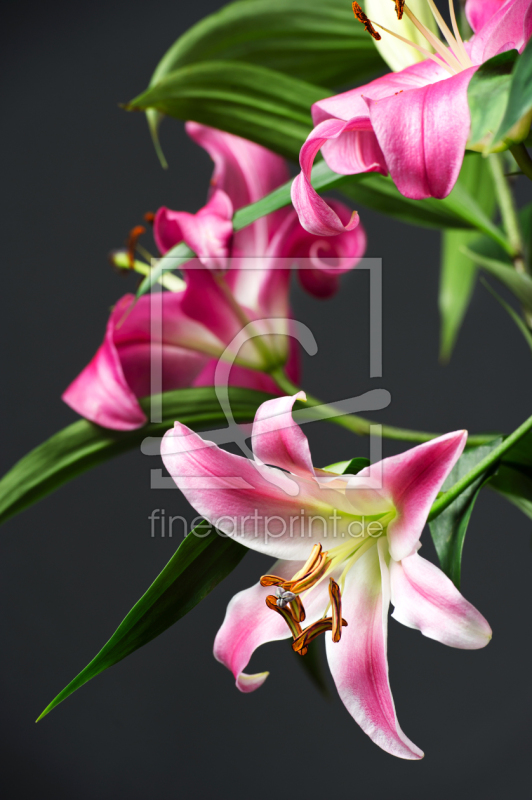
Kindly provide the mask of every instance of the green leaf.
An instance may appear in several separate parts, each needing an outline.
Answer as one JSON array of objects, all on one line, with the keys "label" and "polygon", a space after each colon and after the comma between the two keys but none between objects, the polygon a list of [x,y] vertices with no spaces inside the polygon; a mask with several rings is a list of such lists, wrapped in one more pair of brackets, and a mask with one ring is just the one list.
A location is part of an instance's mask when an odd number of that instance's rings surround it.
[{"label": "green leaf", "polygon": [[128,110],[153,110],[183,120],[192,120],[218,128],[254,141],[282,155],[296,160],[300,149],[312,127],[310,108],[313,103],[329,94],[327,89],[264,67],[235,61],[211,61],[183,67],[169,73],[161,80],[129,103]]},{"label": "green leaf", "polygon": [[[454,500],[443,512],[429,523],[430,530],[443,571],[453,582],[458,589],[460,588],[461,564],[464,541],[473,508],[480,490],[485,483],[490,479],[492,471],[483,474]],[[496,447],[501,443],[502,439],[496,439],[492,444],[469,449],[463,454],[449,475],[443,487],[444,492],[448,490]]]},{"label": "green leaf", "polygon": [[[440,349],[440,357],[444,362],[449,360],[460,328],[472,295],[477,270],[473,261],[460,250],[469,245],[477,238],[476,233],[459,230],[448,230],[443,233],[439,296],[439,308],[441,320]],[[464,161],[458,182],[470,194],[478,199],[483,212],[491,219],[495,206],[495,195],[491,171],[486,160],[478,156],[469,156]]]},{"label": "green leaf", "polygon": [[507,105],[501,124],[494,137],[495,142],[504,141],[519,142],[525,139],[530,128],[532,108],[532,40],[530,40],[522,53],[516,61],[512,74]]},{"label": "green leaf", "polygon": [[493,138],[500,127],[507,106],[512,78],[511,74],[518,55],[517,50],[510,50],[493,57],[480,66],[471,79],[468,89],[468,99],[471,116],[471,127],[468,146],[477,148],[488,153],[499,141]]},{"label": "green leaf", "polygon": [[[161,436],[178,420],[196,430],[218,425],[225,426],[227,419],[218,401],[213,386],[176,390],[162,395],[162,423],[149,423],[134,431],[120,432],[102,428],[85,420],[80,420],[64,429],[33,450],[18,462],[0,481],[0,524],[42,498],[81,473],[122,453],[140,446],[146,436]],[[256,408],[271,396],[254,390],[231,387],[229,392],[231,407],[236,423],[253,422]],[[150,398],[139,402],[145,412],[149,414]]]},{"label": "green leaf", "polygon": [[342,474],[348,474],[355,475],[364,469],[370,466],[370,462],[369,459],[362,457],[352,458],[347,464],[346,468],[342,470]]},{"label": "green leaf", "polygon": [[105,645],[95,657],[46,708],[37,720],[41,719],[75,691],[102,672],[120,661],[161,634],[190,611],[225,578],[240,562],[249,550],[232,539],[224,536],[204,521],[188,534],[168,563],[146,592],[134,606]]},{"label": "green leaf", "polygon": [[[271,0],[267,3],[250,0],[244,0],[228,5],[198,22],[176,41],[160,61],[150,81],[150,89],[170,73],[185,66],[208,61],[240,61],[277,70],[290,76],[326,87],[339,87],[352,83],[361,83],[384,66],[372,40],[361,27],[355,23],[349,3],[341,0]],[[150,109],[147,113],[150,128],[160,155],[157,137],[157,127],[163,116],[157,111]]]},{"label": "green leaf", "polygon": [[517,313],[485,280],[481,279],[481,281],[484,286],[492,295],[508,314],[520,331],[532,352],[532,333],[521,317]]},{"label": "green leaf", "polygon": [[519,273],[511,266],[507,263],[494,259],[485,256],[478,251],[477,245],[473,244],[470,248],[464,247],[462,251],[487,272],[495,277],[502,283],[513,293],[526,309],[532,311],[532,279],[526,274]]},{"label": "green leaf", "polygon": [[[337,189],[356,202],[414,225],[437,228],[454,228],[475,229],[489,236],[502,249],[506,244],[506,240],[500,229],[492,223],[488,215],[466,189],[457,185],[448,197],[442,200],[430,199],[415,201],[401,195],[390,178],[374,173],[369,173],[354,175],[339,175],[331,170],[325,162],[320,162],[313,167],[311,182],[316,191],[320,193]],[[291,180],[264,198],[237,211],[233,219],[234,230],[239,230],[265,215],[290,204]],[[480,157],[468,156],[475,160]]]},{"label": "green leaf", "polygon": [[521,510],[527,517],[532,518],[532,470],[526,470],[502,464],[495,476],[490,479],[489,486],[502,495]]}]

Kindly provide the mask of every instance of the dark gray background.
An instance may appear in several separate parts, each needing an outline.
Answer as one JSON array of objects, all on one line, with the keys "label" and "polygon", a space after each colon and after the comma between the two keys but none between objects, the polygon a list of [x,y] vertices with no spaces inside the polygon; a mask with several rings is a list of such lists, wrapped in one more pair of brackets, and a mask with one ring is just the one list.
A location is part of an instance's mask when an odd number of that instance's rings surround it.
[{"label": "dark gray background", "polygon": [[[402,728],[427,753],[423,762],[402,762],[380,751],[353,722],[336,696],[328,703],[315,693],[286,642],[266,646],[254,656],[251,670],[271,669],[271,676],[259,692],[245,697],[234,688],[232,676],[212,658],[212,641],[232,593],[252,584],[269,565],[268,559],[252,553],[201,606],[164,635],[78,692],[36,727],[33,721],[54,695],[89,661],[173,553],[177,541],[150,537],[149,512],[161,506],[174,515],[187,510],[179,492],[149,491],[149,469],[159,463],[133,452],[79,478],[4,526],[0,543],[0,588],[2,612],[0,787],[4,798],[54,797],[58,800],[106,798],[247,798],[349,796],[365,799],[528,797],[530,759],[532,562],[530,522],[496,495],[482,493],[464,548],[463,592],[489,619],[495,636],[485,651],[467,653],[450,649],[390,621],[390,678]],[[171,167],[166,173],[159,167],[142,116],[127,114],[117,106],[142,90],[162,53],[187,26],[222,4],[134,0],[84,3],[57,2],[4,4],[2,40],[2,246],[3,300],[0,318],[2,388],[0,465],[2,473],[31,448],[76,418],[59,396],[100,344],[109,308],[135,282],[115,276],[105,258],[146,211],[162,205],[194,211],[204,203],[211,166],[205,154],[185,137],[181,122],[164,122],[161,138]],[[530,414],[530,353],[511,322],[479,286],[450,366],[439,366],[437,302],[439,235],[361,211],[369,237],[368,254],[384,258],[384,378],[368,380],[368,273],[349,275],[335,300],[323,304],[294,289],[295,316],[312,325],[321,352],[305,368],[304,386],[330,401],[382,386],[392,391],[392,404],[378,419],[420,429],[512,430]],[[367,443],[331,426],[308,431],[316,465],[367,453]],[[435,558],[427,531],[422,554]],[[399,449],[386,442],[387,455]]]}]

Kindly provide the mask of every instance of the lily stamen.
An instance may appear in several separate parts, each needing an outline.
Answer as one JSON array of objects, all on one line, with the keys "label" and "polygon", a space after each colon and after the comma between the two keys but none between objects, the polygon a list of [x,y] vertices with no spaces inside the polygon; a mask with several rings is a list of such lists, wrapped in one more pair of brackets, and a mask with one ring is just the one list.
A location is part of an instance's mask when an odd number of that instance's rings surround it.
[{"label": "lily stamen", "polygon": [[[294,641],[292,645],[293,650],[300,653],[307,652],[310,643],[321,634],[333,629],[333,621],[331,617],[320,620],[307,627]],[[343,619],[341,619],[341,626],[346,626],[349,624]]]},{"label": "lily stamen", "polygon": [[372,23],[363,11],[359,4],[356,2],[352,2],[352,9],[355,16],[364,26],[366,31],[377,41],[381,40],[382,37],[380,35],[375,29]]},{"label": "lily stamen", "polygon": [[342,606],[341,601],[341,594],[339,586],[334,579],[330,578],[329,591],[332,613],[332,636],[333,642],[339,642],[341,637],[341,630],[343,622],[341,614],[341,610]]},{"label": "lily stamen", "polygon": [[286,622],[293,636],[294,640],[298,639],[302,633],[302,629],[299,623],[293,617],[290,609],[286,607],[282,607],[277,604],[277,598],[271,594],[266,597],[266,604],[268,608],[280,614]]},{"label": "lily stamen", "polygon": [[274,575],[265,575],[261,577],[260,582],[261,586],[266,587],[276,586],[285,591],[297,595],[313,587],[323,576],[330,562],[327,551],[322,552],[322,545],[318,544],[313,547],[310,557],[302,568],[289,581]]},{"label": "lily stamen", "polygon": [[[426,57],[432,60],[452,75],[458,74],[472,65],[459,32],[454,9],[453,0],[449,0],[449,8],[454,35],[450,30],[436,6],[433,0],[427,0],[433,16],[440,31],[447,42],[448,47],[444,44],[424,25],[420,21],[410,9],[404,0],[394,0],[397,19],[401,20],[405,14],[427,42],[436,52],[436,54],[400,35],[367,17],[357,3],[353,3],[353,10],[357,19],[364,25],[366,30],[375,38],[375,28],[379,28],[412,47]],[[377,34],[379,40],[381,36]]]}]

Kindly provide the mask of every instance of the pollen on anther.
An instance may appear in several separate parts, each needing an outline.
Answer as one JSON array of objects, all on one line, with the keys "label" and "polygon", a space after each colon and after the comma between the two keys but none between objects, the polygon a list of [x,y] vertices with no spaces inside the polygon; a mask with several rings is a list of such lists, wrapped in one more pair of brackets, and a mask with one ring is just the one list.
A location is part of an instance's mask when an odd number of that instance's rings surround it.
[{"label": "pollen on anther", "polygon": [[364,26],[366,31],[377,41],[381,40],[381,36],[375,29],[373,25],[357,2],[352,2],[352,9],[355,16]]},{"label": "pollen on anther", "polygon": [[404,8],[405,4],[405,0],[395,0],[395,8],[398,20],[401,20],[403,16]]}]

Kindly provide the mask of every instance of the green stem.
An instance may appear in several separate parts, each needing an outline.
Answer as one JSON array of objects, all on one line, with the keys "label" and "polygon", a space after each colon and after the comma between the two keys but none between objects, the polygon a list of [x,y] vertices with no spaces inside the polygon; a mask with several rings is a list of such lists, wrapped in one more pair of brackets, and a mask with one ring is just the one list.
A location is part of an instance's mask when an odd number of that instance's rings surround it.
[{"label": "green stem", "polygon": [[510,147],[510,150],[522,172],[532,181],[532,159],[527,149],[523,143]]},{"label": "green stem", "polygon": [[489,159],[503,225],[507,234],[512,250],[511,255],[516,271],[523,273],[527,272],[524,256],[524,245],[520,225],[518,212],[511,189],[505,176],[501,156],[497,154],[490,154]]},{"label": "green stem", "polygon": [[499,445],[494,449],[469,472],[434,503],[428,518],[429,522],[444,511],[461,493],[498,462],[507,451],[514,445],[527,433],[532,429],[532,415]]},{"label": "green stem", "polygon": [[[315,419],[320,419],[334,423],[358,435],[369,435],[371,431],[371,426],[380,424],[360,416],[346,413],[331,404],[326,404],[306,392],[309,413],[313,415]],[[424,443],[440,436],[442,434],[417,431],[382,424],[382,436],[389,439],[417,443]],[[281,389],[292,396],[301,390],[286,375],[281,368],[270,373]],[[498,434],[480,434],[468,437],[467,446],[479,446],[491,442]]]}]

